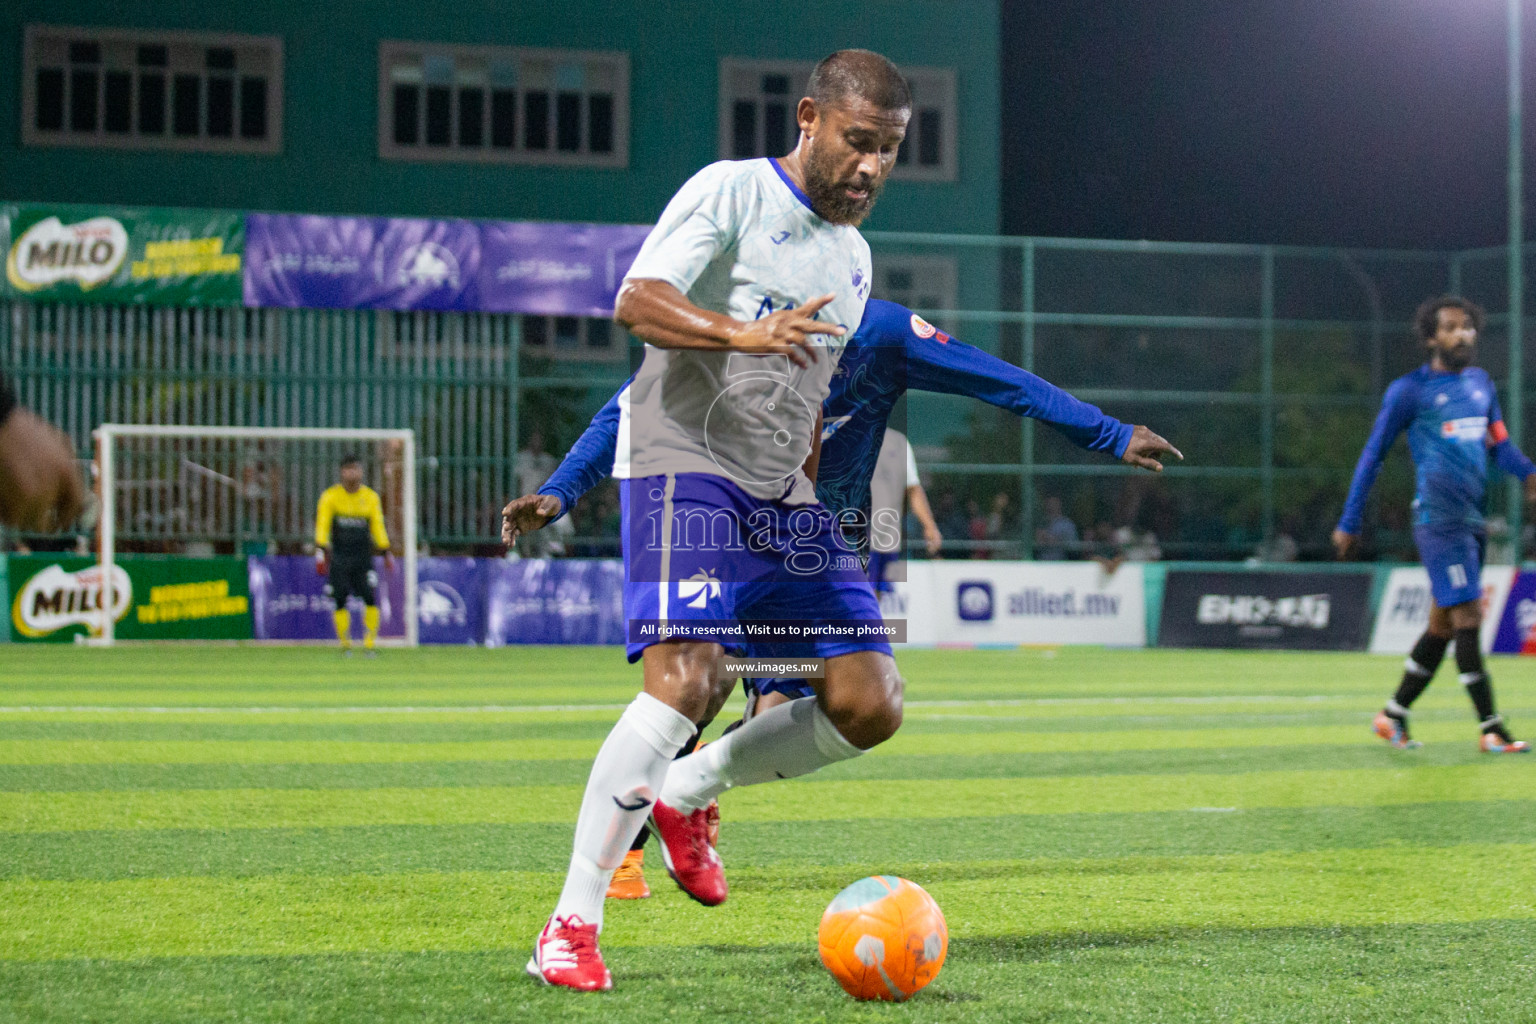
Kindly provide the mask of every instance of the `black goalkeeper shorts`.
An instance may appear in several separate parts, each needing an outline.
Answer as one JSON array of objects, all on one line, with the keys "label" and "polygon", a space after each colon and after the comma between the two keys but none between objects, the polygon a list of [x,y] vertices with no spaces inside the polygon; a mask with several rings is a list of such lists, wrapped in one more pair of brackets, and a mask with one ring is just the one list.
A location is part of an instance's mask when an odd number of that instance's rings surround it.
[{"label": "black goalkeeper shorts", "polygon": [[333,562],[325,590],[334,600],[336,609],[344,609],[350,597],[356,597],[366,606],[376,606],[377,574],[368,563],[347,565]]}]

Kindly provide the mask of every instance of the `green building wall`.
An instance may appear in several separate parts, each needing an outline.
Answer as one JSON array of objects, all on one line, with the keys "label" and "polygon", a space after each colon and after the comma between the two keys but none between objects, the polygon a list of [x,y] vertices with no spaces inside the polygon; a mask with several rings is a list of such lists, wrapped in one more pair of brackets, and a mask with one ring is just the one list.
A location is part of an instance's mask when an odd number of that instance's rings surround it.
[{"label": "green building wall", "polygon": [[[721,57],[814,60],[837,48],[860,46],[879,50],[899,63],[955,68],[958,85],[958,181],[942,183],[892,182],[866,228],[992,234],[1000,227],[998,0],[842,0],[790,5],[779,0],[612,2],[581,0],[550,2],[357,3],[239,2],[235,0],[18,0],[0,14],[0,67],[0,199],[216,207],[309,212],[644,223],[652,220],[683,179],[718,157],[717,122],[718,63]],[[283,151],[273,157],[100,149],[23,147],[19,141],[23,26],[30,24],[238,32],[282,37],[285,61]],[[629,167],[623,170],[382,161],[376,136],[378,42],[383,39],[628,51],[631,63]]]}]

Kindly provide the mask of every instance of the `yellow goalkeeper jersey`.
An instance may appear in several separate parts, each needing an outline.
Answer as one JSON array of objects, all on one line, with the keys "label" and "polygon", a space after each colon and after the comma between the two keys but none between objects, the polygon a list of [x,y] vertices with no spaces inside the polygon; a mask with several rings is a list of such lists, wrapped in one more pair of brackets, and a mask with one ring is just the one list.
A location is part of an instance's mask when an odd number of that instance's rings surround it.
[{"label": "yellow goalkeeper jersey", "polygon": [[368,486],[360,486],[355,493],[349,493],[341,484],[330,486],[322,495],[318,503],[315,542],[318,547],[331,547],[333,560],[344,562],[369,562],[375,551],[387,550],[390,546],[379,495]]}]

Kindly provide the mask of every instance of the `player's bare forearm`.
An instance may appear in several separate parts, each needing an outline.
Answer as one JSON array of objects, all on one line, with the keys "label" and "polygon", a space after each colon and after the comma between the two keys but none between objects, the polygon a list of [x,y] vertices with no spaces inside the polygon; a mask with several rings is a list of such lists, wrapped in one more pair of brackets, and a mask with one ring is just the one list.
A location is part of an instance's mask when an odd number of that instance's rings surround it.
[{"label": "player's bare forearm", "polygon": [[661,348],[725,348],[740,323],[733,318],[694,306],[674,285],[655,279],[635,279],[624,282],[616,298],[614,320],[646,342]]},{"label": "player's bare forearm", "polygon": [[1184,457],[1180,451],[1159,435],[1144,425],[1135,425],[1133,429],[1132,437],[1121,459],[1128,464],[1154,472],[1161,472],[1163,468],[1163,457],[1171,455],[1181,461]]},{"label": "player's bare forearm", "polygon": [[841,326],[818,321],[815,316],[836,296],[824,295],[797,308],[784,309],[747,323],[693,305],[675,286],[657,279],[631,279],[622,286],[615,305],[615,321],[656,348],[726,350],[755,355],[785,355],[798,366],[805,367],[817,359],[815,334],[840,336],[847,332]]}]

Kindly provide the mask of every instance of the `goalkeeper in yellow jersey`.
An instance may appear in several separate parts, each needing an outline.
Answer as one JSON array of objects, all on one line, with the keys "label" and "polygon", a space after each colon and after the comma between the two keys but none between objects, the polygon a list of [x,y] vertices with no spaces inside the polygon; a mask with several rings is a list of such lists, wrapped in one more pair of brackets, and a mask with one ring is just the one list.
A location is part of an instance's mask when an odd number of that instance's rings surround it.
[{"label": "goalkeeper in yellow jersey", "polygon": [[329,487],[319,499],[316,521],[316,569],[319,574],[328,576],[326,591],[335,601],[335,627],[343,651],[350,654],[352,645],[351,622],[347,604],[349,597],[356,597],[364,603],[365,648],[371,654],[374,650],[380,623],[380,614],[376,599],[377,575],[372,568],[374,552],[383,552],[387,566],[392,568],[393,562],[379,494],[363,484],[363,468],[359,456],[347,455],[340,462],[340,483]]}]

